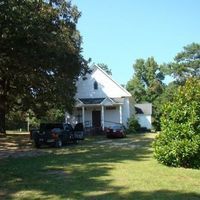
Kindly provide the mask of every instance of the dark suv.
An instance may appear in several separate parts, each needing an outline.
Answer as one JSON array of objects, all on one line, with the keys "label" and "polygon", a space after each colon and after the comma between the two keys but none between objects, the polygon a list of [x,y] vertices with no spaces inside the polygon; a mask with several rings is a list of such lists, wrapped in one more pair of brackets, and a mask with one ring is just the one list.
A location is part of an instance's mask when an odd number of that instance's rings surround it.
[{"label": "dark suv", "polygon": [[45,144],[51,145],[56,147],[60,147],[64,144],[69,143],[78,143],[78,140],[83,140],[84,138],[84,132],[83,128],[82,131],[75,131],[71,125],[70,124],[56,123],[41,123],[40,126],[39,130],[35,130],[31,132],[31,136],[34,141],[35,146],[38,148],[42,145]]}]

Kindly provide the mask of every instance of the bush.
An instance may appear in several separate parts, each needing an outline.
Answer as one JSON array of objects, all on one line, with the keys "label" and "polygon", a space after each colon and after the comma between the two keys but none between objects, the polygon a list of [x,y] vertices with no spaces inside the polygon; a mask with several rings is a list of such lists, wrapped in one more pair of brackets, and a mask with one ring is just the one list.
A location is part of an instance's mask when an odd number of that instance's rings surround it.
[{"label": "bush", "polygon": [[128,122],[127,126],[128,125],[127,131],[128,135],[130,133],[135,133],[139,131],[140,131],[141,127],[139,123],[138,124],[138,120],[134,117],[136,116],[131,116],[133,117],[129,118]]},{"label": "bush", "polygon": [[156,159],[160,162],[169,166],[181,167],[200,168],[200,100],[200,80],[190,78],[184,86],[180,87],[174,97],[172,102],[168,103],[163,106],[163,114],[161,118],[161,133],[157,137],[153,145],[154,147],[154,155]]}]

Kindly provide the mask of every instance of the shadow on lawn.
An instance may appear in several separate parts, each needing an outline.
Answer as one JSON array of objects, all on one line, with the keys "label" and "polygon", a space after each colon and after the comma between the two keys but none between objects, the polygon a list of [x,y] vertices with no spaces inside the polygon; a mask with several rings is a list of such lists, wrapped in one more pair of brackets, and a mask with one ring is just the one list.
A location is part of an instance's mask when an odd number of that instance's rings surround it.
[{"label": "shadow on lawn", "polygon": [[115,192],[103,195],[99,195],[91,196],[87,199],[104,200],[114,199],[117,200],[198,200],[200,199],[200,195],[193,193],[184,193],[175,191],[165,190],[159,190],[157,191],[150,192],[142,191],[137,191],[131,192],[126,195],[119,195],[117,191]]},{"label": "shadow on lawn", "polygon": [[[192,199],[196,200],[200,198],[196,194],[190,193],[186,194],[170,191],[163,191],[147,192],[137,191],[122,195],[119,191],[125,189],[125,188],[112,185],[112,176],[110,176],[111,170],[115,168],[115,163],[121,163],[128,160],[139,161],[147,160],[151,158],[151,149],[149,147],[153,139],[140,136],[140,140],[135,140],[130,137],[131,143],[137,147],[142,144],[142,147],[138,148],[130,148],[120,146],[118,147],[105,143],[96,144],[95,140],[83,142],[83,145],[70,146],[57,150],[50,154],[43,156],[28,158],[20,158],[3,160],[6,162],[0,164],[0,180],[0,199],[22,199],[26,200],[37,199],[100,199],[142,199],[146,200],[151,199],[156,199],[160,200],[165,199]],[[115,142],[123,142],[128,140],[115,140]]]}]

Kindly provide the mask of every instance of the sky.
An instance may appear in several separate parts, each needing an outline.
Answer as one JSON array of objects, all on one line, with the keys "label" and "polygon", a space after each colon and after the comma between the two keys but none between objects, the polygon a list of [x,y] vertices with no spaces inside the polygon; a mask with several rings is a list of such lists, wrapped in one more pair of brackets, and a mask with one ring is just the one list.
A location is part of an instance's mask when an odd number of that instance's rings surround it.
[{"label": "sky", "polygon": [[[82,53],[85,59],[91,58],[93,63],[102,63],[107,65],[112,72],[114,80],[121,84],[126,84],[134,75],[133,66],[135,60],[141,58],[146,59],[149,57],[153,56],[157,62],[159,64],[172,62],[177,53],[183,51],[183,47],[193,42],[200,43],[200,0],[116,0],[72,0],[72,4],[78,5],[77,6],[82,15],[79,20],[77,27],[81,34],[83,41],[82,47],[83,49]],[[172,79],[166,79],[166,83]]]}]

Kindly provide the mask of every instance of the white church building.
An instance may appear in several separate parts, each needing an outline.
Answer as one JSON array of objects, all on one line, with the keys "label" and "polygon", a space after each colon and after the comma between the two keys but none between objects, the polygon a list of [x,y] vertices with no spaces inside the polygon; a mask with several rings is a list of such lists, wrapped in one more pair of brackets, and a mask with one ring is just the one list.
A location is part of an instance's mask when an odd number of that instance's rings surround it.
[{"label": "white church building", "polygon": [[152,127],[151,122],[152,108],[152,104],[147,103],[143,104],[136,104],[134,105],[132,96],[128,91],[112,79],[113,78],[98,66],[94,66],[91,72],[87,74],[83,77],[80,77],[77,82],[77,92],[75,96],[76,102],[72,116],[66,116],[68,122],[73,123],[71,124],[83,123],[84,127],[89,129],[102,130],[113,125],[122,124],[127,128],[127,123],[129,118],[133,115],[137,118],[139,123],[141,127],[150,130]]},{"label": "white church building", "polygon": [[132,97],[130,93],[120,85],[116,82],[103,70],[99,66],[94,66],[93,70],[84,77],[80,77],[77,83],[77,92],[75,98],[76,98],[76,102],[73,115],[73,122],[78,123],[83,123],[84,127],[100,128],[103,130],[107,127],[116,124],[122,124],[126,126],[127,122],[130,117],[134,112],[134,108],[131,102]]}]

